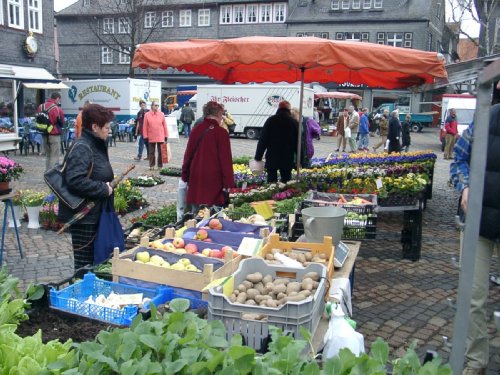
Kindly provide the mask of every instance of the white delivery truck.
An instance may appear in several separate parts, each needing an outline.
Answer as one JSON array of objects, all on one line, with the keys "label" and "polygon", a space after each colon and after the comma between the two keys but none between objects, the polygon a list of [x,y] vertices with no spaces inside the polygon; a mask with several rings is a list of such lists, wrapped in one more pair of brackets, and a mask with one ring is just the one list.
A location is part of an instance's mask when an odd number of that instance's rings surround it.
[{"label": "white delivery truck", "polygon": [[444,125],[451,109],[455,109],[456,113],[456,117],[458,124],[458,132],[460,136],[463,132],[470,124],[473,121],[476,108],[476,97],[469,94],[443,94],[442,101],[442,105],[440,135],[440,141],[442,146],[442,150],[444,150],[445,140],[445,133]]},{"label": "white delivery truck", "polygon": [[95,104],[99,104],[113,111],[115,115],[115,121],[122,122],[135,118],[140,108],[139,101],[142,99],[146,101],[149,109],[152,100],[160,101],[161,95],[161,81],[126,78],[127,79],[85,80],[77,80],[63,81],[70,89],[62,93],[61,106],[65,114],[68,118],[75,117],[79,112],[87,100]]},{"label": "white delivery truck", "polygon": [[[300,98],[300,85],[262,85],[258,84],[232,85],[215,85],[199,85],[197,91],[196,99],[197,117],[201,117],[204,104],[210,101],[216,101],[224,105],[225,109],[231,114],[236,124],[235,133],[244,135],[251,139],[255,139],[259,137],[262,128],[268,117],[275,114],[278,107],[279,102],[286,100],[290,102],[292,107],[299,108]],[[314,91],[309,88],[304,88],[303,107],[303,116],[309,117],[313,117]]]}]

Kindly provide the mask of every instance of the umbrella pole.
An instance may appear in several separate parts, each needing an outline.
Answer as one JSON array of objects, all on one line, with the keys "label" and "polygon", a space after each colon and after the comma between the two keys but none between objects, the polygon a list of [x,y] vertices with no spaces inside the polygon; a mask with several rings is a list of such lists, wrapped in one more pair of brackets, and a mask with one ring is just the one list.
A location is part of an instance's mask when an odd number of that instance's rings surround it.
[{"label": "umbrella pole", "polygon": [[302,116],[303,107],[304,85],[304,78],[305,68],[301,66],[301,79],[300,92],[299,115],[298,137],[297,148],[297,158],[296,162],[297,180],[301,179],[300,178],[300,163],[301,157],[302,123]]}]

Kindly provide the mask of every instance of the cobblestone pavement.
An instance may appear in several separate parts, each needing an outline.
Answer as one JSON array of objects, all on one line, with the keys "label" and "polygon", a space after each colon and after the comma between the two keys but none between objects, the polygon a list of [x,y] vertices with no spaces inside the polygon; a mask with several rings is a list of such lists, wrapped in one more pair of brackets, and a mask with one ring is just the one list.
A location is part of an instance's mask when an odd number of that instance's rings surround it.
[{"label": "cobblestone pavement", "polygon": [[[376,240],[367,240],[362,243],[357,263],[353,296],[354,317],[367,345],[380,336],[390,344],[392,356],[404,354],[404,348],[414,340],[418,339],[418,352],[423,353],[427,349],[435,349],[447,362],[450,350],[444,343],[442,336],[452,337],[454,312],[448,302],[449,298],[455,301],[458,281],[458,270],[450,258],[459,256],[459,234],[453,221],[458,196],[448,184],[449,174],[449,162],[443,159],[438,140],[438,130],[425,128],[422,133],[412,134],[412,150],[429,149],[438,154],[434,178],[433,198],[429,201],[423,215],[422,259],[415,262],[403,260],[400,240],[403,217],[401,212],[379,214]],[[20,259],[13,229],[7,230],[4,257],[9,271],[26,283],[59,280],[72,274],[72,254],[69,234],[60,236],[43,230],[28,230],[24,222],[20,234],[24,257]],[[12,158],[23,164],[27,171],[20,180],[13,183],[14,189],[47,189],[42,179],[45,158],[37,155],[21,156],[11,154]],[[488,316],[490,320],[491,346],[490,374],[500,374],[500,338],[491,319],[493,310],[500,310],[500,287],[491,285]],[[151,207],[176,201],[177,178],[168,177],[165,184],[142,190]],[[109,148],[110,156],[116,175],[134,161],[136,147],[134,143],[118,142],[116,147]],[[231,138],[234,156],[253,155],[257,141],[237,138]],[[316,156],[324,156],[336,148],[336,137],[325,137],[315,144]],[[186,144],[186,138],[172,141],[173,166],[180,166]],[[130,176],[149,173],[147,161],[141,160]],[[125,227],[129,220],[143,211],[137,211],[121,219]],[[375,138],[370,138],[371,145],[375,142]]]}]

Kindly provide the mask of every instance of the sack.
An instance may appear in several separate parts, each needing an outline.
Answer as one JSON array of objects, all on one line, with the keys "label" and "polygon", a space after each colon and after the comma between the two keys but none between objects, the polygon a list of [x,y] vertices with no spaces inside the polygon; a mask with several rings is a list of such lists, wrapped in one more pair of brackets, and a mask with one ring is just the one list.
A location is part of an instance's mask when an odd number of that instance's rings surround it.
[{"label": "sack", "polygon": [[35,115],[35,122],[37,130],[42,133],[46,133],[49,134],[53,130],[53,126],[50,121],[49,114],[49,112],[57,105],[53,104],[49,108],[45,109],[45,104],[42,104],[41,111],[36,114]]},{"label": "sack", "polygon": [[[73,210],[76,210],[84,205],[86,199],[77,195],[76,195],[69,190],[66,183],[64,173],[66,166],[68,158],[74,147],[73,145],[65,159],[63,164],[57,164],[48,170],[44,174],[44,179],[46,183],[58,198],[61,201],[66,205]],[[88,178],[91,175],[93,168],[93,162],[87,175]],[[90,146],[89,151],[90,153]]]},{"label": "sack", "polygon": [[348,127],[347,126],[344,130],[345,139],[346,138],[350,138],[351,136],[351,129]]},{"label": "sack", "polygon": [[99,264],[107,260],[112,255],[114,247],[118,247],[121,253],[125,248],[124,234],[119,220],[114,210],[112,198],[106,198],[102,205],[102,209],[94,243],[94,264]]},{"label": "sack", "polygon": [[161,146],[161,156],[162,162],[163,164],[167,164],[171,159],[171,155],[169,155],[169,147],[167,143],[162,143]]}]

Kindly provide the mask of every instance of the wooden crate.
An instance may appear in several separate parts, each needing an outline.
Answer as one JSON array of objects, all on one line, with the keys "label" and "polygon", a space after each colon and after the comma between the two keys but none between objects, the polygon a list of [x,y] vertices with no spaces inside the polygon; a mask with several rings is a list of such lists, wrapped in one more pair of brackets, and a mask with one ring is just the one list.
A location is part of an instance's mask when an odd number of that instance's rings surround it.
[{"label": "wooden crate", "polygon": [[[190,290],[201,292],[208,284],[214,280],[232,275],[236,271],[243,256],[239,255],[233,259],[231,254],[226,254],[225,264],[215,271],[212,264],[205,264],[202,273],[197,273],[189,271],[174,270],[137,262],[125,260],[132,256],[138,247],[135,248],[121,253],[115,250],[112,260],[112,271],[113,279],[116,283],[120,277],[126,277]],[[140,247],[148,247],[149,243],[149,238],[142,238]]]},{"label": "wooden crate", "polygon": [[[298,252],[311,252],[313,256],[319,254],[325,254],[328,258],[328,262],[326,266],[328,273],[329,283],[332,279],[334,270],[334,248],[331,236],[324,236],[324,240],[323,243],[293,242],[279,241],[279,234],[271,234],[270,237],[269,242],[262,247],[259,255],[264,258],[266,254],[272,253],[272,249],[281,249],[283,253]],[[287,277],[285,274],[280,277]]]}]

